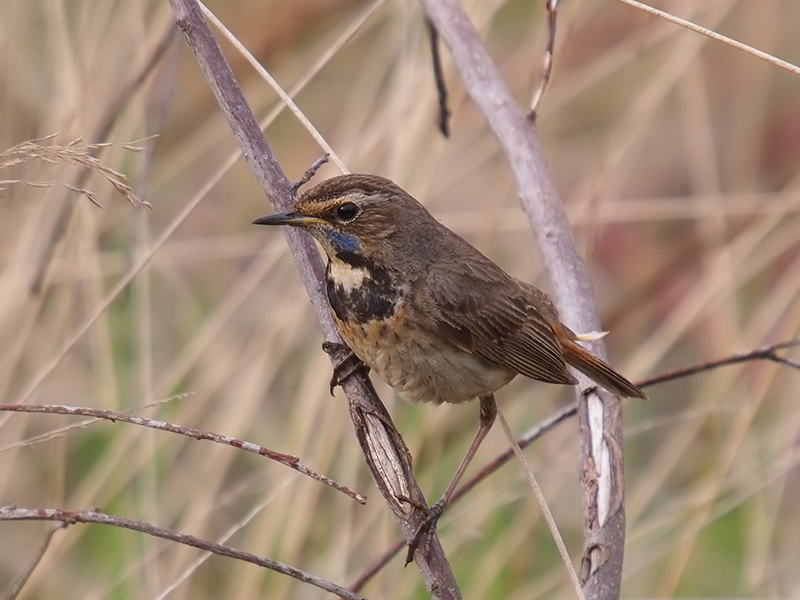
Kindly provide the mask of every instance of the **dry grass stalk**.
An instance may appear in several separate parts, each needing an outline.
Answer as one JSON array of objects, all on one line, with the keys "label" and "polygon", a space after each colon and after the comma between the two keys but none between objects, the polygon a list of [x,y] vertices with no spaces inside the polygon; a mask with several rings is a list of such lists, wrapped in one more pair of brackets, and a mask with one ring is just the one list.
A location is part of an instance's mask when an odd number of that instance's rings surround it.
[{"label": "dry grass stalk", "polygon": [[[26,141],[16,145],[0,153],[0,169],[10,169],[31,160],[39,160],[53,165],[61,163],[82,167],[101,175],[107,181],[134,206],[152,207],[149,203],[136,195],[132,187],[128,183],[128,178],[122,173],[112,168],[94,155],[101,149],[116,147],[132,152],[142,152],[145,148],[131,144],[97,143],[84,143],[80,137],[65,145],[53,144],[42,144],[56,138],[59,134],[52,134],[41,138]],[[98,201],[96,192],[69,184],[50,181],[36,181],[13,179],[0,180],[0,186],[23,184],[33,188],[53,187],[57,185],[84,196],[101,209],[103,207]]]}]

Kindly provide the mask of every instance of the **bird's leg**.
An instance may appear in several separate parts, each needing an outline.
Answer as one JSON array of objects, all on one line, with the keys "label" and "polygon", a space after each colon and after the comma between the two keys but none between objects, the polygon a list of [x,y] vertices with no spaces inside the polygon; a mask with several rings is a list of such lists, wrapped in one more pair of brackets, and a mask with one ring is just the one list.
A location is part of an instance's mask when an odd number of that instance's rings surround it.
[{"label": "bird's leg", "polygon": [[478,431],[474,439],[455,474],[448,485],[442,497],[430,508],[426,517],[409,543],[406,565],[413,559],[413,553],[425,532],[434,530],[439,519],[442,515],[456,488],[484,439],[492,427],[497,415],[497,406],[492,394],[480,398],[480,422]]},{"label": "bird's leg", "polygon": [[335,365],[333,369],[333,373],[330,382],[330,393],[333,395],[335,387],[339,386],[360,369],[370,370],[355,354],[348,346],[334,342],[325,341],[322,346],[324,351],[330,355],[346,352],[344,358]]},{"label": "bird's leg", "polygon": [[434,506],[441,505],[442,509],[446,506],[453,494],[457,485],[468,467],[482,442],[492,427],[496,418],[497,412],[497,406],[492,394],[480,398],[480,423],[478,431],[471,445],[452,479],[442,497]]}]

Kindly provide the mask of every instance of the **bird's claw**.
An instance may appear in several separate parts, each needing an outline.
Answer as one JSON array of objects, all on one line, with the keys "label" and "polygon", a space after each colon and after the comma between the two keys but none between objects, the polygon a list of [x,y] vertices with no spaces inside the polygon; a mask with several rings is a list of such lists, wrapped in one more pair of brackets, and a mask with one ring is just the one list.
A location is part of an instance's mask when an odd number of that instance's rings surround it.
[{"label": "bird's claw", "polygon": [[332,356],[336,353],[347,352],[345,356],[339,363],[334,366],[332,376],[329,385],[329,392],[333,397],[335,388],[340,385],[360,369],[368,367],[360,360],[348,346],[335,342],[326,341],[323,342],[322,348],[325,352]]},{"label": "bird's claw", "polygon": [[[425,538],[425,545],[423,551],[427,553],[427,548],[433,534],[435,533],[437,524],[443,513],[445,506],[444,502],[441,500],[428,509],[427,514],[424,519],[420,524],[411,540],[409,541],[405,563],[406,566],[412,562],[414,553],[419,548],[424,536]],[[426,538],[425,533],[430,534]]]},{"label": "bird's claw", "polygon": [[349,352],[350,350],[347,345],[336,342],[325,340],[322,344],[322,348],[326,353],[331,354],[335,352]]}]

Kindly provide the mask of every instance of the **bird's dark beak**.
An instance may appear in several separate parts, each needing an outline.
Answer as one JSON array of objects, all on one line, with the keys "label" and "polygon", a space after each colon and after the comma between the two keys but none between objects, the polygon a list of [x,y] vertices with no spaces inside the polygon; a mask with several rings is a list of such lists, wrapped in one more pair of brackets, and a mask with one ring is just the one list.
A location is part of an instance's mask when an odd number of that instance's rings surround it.
[{"label": "bird's dark beak", "polygon": [[252,224],[267,225],[279,225],[304,226],[312,225],[320,222],[319,218],[302,215],[294,211],[290,210],[261,217],[253,221]]}]

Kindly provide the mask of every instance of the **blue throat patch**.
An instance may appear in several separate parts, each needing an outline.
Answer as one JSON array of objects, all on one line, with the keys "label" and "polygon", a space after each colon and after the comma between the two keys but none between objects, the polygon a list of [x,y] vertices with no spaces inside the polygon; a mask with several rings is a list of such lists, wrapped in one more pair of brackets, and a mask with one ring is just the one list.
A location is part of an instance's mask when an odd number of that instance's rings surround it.
[{"label": "blue throat patch", "polygon": [[326,231],[325,233],[328,238],[337,251],[344,253],[358,253],[360,250],[360,244],[358,239],[355,235],[347,233],[332,231]]}]

